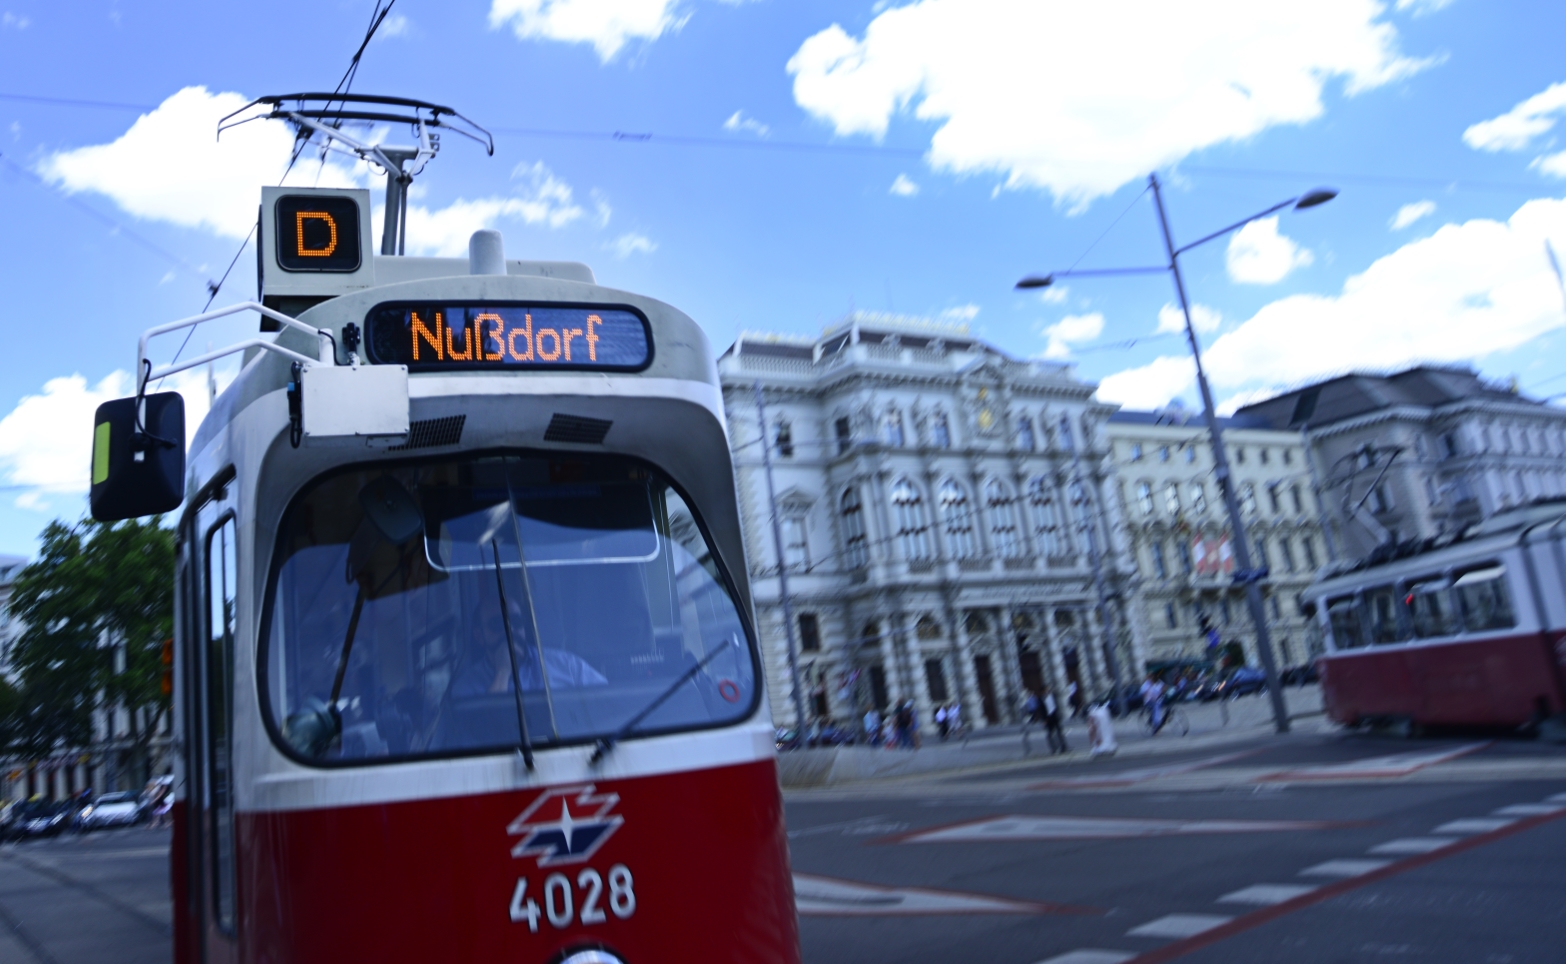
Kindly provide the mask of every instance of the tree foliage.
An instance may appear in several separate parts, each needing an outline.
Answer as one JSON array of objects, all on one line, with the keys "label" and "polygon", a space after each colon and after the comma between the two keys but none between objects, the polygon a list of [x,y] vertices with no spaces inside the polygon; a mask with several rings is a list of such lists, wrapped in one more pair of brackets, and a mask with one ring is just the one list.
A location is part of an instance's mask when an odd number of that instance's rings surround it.
[{"label": "tree foliage", "polygon": [[[144,712],[140,727],[133,723],[133,739],[144,748],[170,701],[162,692],[162,642],[173,634],[174,534],[156,518],[108,524],[86,519],[73,525],[52,522],[41,536],[40,557],[18,573],[9,608],[24,628],[13,645],[12,666],[20,681],[9,693],[0,693],[0,713],[6,717],[6,742],[12,752],[38,758],[61,746],[84,746],[91,742],[91,712],[101,702]],[[124,667],[116,672],[116,648],[124,648]]]}]

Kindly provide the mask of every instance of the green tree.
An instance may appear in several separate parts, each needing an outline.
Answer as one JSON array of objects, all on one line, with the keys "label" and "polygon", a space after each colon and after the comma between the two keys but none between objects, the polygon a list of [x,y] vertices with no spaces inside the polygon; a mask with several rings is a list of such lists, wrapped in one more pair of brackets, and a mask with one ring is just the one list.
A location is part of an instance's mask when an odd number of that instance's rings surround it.
[{"label": "green tree", "polygon": [[[130,712],[134,773],[145,776],[148,745],[169,709],[170,699],[162,693],[162,642],[173,634],[174,534],[156,518],[108,524],[86,519],[74,525],[52,522],[41,536],[40,557],[17,574],[10,603],[11,613],[24,627],[13,646],[12,663],[21,683],[2,703],[11,703],[4,728],[11,752],[36,758],[60,748],[91,743],[91,711],[100,706],[121,706]],[[116,649],[123,649],[123,667],[117,666]]]}]

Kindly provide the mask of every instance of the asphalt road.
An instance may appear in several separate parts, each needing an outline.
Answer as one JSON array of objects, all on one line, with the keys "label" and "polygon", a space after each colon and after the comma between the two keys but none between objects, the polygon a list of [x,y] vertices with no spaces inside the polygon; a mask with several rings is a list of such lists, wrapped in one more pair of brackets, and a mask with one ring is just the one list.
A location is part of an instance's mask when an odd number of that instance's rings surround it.
[{"label": "asphalt road", "polygon": [[[1452,962],[1456,964],[1558,964],[1566,953],[1566,748],[1476,736],[1411,740],[1307,732],[1282,738],[1259,735],[1210,743],[1170,740],[1154,752],[1108,760],[1050,760],[969,773],[786,795],[805,959],[808,964],[953,962],[1085,964],[1188,962]],[[0,963],[135,964],[169,961],[166,831],[135,829],[0,846]]]}]

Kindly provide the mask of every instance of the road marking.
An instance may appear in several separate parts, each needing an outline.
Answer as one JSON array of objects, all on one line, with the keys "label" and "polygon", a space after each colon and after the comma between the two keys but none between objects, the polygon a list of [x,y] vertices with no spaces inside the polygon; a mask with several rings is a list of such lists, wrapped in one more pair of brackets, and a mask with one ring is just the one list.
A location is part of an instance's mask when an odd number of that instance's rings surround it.
[{"label": "road marking", "polygon": [[1377,854],[1414,855],[1431,853],[1451,845],[1457,841],[1452,838],[1421,837],[1423,838],[1400,838],[1371,848],[1368,853]]},{"label": "road marking", "polygon": [[1314,890],[1315,886],[1292,884],[1257,884],[1223,896],[1217,900],[1221,903],[1235,903],[1259,905],[1270,905],[1282,903]]},{"label": "road marking", "polygon": [[1498,818],[1472,818],[1452,821],[1435,828],[1432,832],[1438,834],[1459,834],[1484,833],[1496,830],[1515,822],[1515,820]]},{"label": "road marking", "polygon": [[1353,877],[1379,870],[1392,864],[1392,860],[1360,859],[1338,859],[1324,862],[1305,869],[1299,872],[1301,876],[1324,876]]},{"label": "road marking", "polygon": [[1561,803],[1566,804],[1566,793],[1560,793],[1547,798],[1546,802],[1555,803]]},{"label": "road marking", "polygon": [[1011,815],[982,819],[965,823],[907,834],[898,839],[905,843],[927,843],[1028,840],[1115,839],[1185,835],[1226,834],[1318,830],[1334,828],[1337,824],[1325,821],[1206,820],[1136,819]]},{"label": "road marking", "polygon": [[1566,810],[1566,804],[1521,804],[1504,807],[1493,811],[1494,815],[1503,817],[1508,816],[1522,817],[1554,814]]},{"label": "road marking", "polygon": [[1430,751],[1375,757],[1347,763],[1304,767],[1273,773],[1256,779],[1267,782],[1350,779],[1381,779],[1402,777],[1434,765],[1446,762],[1471,753],[1490,745],[1488,741],[1435,752]]},{"label": "road marking", "polygon": [[1226,916],[1202,914],[1172,914],[1142,925],[1127,932],[1128,936],[1171,938],[1187,938],[1229,923],[1233,918]]},{"label": "road marking", "polygon": [[1136,953],[1112,950],[1093,949],[1079,949],[1038,962],[1035,964],[1121,964],[1136,957]]},{"label": "road marking", "polygon": [[802,915],[827,916],[899,916],[953,914],[1096,914],[1102,912],[1097,909],[925,888],[895,888],[814,875],[795,873],[793,877],[797,910]]},{"label": "road marking", "polygon": [[905,823],[895,822],[881,816],[870,816],[849,821],[845,821],[788,831],[788,837],[792,839],[824,833],[838,832],[843,835],[874,836],[895,833],[907,829],[909,825]]},{"label": "road marking", "polygon": [[1132,769],[1099,775],[1065,778],[1043,781],[1028,785],[1028,790],[1106,788],[1129,786],[1167,776],[1189,773],[1254,755],[1262,751],[1258,749],[1212,757],[1180,764]]}]

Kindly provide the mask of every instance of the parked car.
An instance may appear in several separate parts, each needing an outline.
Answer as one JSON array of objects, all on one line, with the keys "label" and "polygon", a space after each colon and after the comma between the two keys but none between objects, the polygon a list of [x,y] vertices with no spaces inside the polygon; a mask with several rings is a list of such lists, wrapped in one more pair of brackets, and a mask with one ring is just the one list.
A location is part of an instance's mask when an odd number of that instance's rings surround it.
[{"label": "parked car", "polygon": [[102,795],[78,813],[75,822],[79,830],[86,831],[110,827],[134,826],[144,818],[145,812],[138,793],[132,792],[110,792]]},{"label": "parked car", "polygon": [[11,837],[15,839],[56,836],[70,826],[75,804],[69,801],[53,801],[37,800],[18,805],[11,826]]},{"label": "parked car", "polygon": [[1219,688],[1216,698],[1231,699],[1266,691],[1266,676],[1262,670],[1248,667],[1240,667],[1232,672],[1223,682]]},{"label": "parked car", "polygon": [[1280,675],[1280,685],[1286,685],[1303,686],[1319,682],[1319,673],[1314,662],[1286,669]]}]

